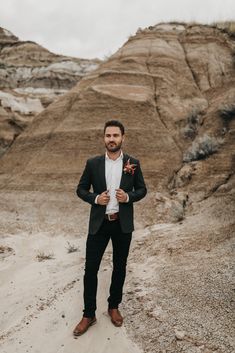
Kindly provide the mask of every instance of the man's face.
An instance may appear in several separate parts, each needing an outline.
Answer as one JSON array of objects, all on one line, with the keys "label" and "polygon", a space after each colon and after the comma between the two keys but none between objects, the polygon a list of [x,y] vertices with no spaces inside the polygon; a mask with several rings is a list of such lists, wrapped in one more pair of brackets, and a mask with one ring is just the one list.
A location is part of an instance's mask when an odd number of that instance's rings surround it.
[{"label": "man's face", "polygon": [[124,135],[122,135],[120,128],[115,126],[110,126],[106,128],[104,136],[104,141],[106,149],[110,152],[115,152],[121,149],[122,143],[124,140]]}]

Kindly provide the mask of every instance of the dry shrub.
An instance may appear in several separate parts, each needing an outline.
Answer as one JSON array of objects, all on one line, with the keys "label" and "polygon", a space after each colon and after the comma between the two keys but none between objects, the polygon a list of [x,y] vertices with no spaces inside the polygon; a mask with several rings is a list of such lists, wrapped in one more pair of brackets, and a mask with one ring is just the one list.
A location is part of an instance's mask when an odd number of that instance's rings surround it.
[{"label": "dry shrub", "polygon": [[235,37],[235,21],[221,21],[219,22],[214,22],[213,25],[219,29],[224,31],[225,32],[229,34],[229,36],[234,37]]},{"label": "dry shrub", "polygon": [[53,259],[54,259],[54,254],[53,252],[49,253],[46,254],[45,252],[41,251],[40,250],[36,257],[39,262],[46,260]]},{"label": "dry shrub", "polygon": [[217,138],[211,137],[206,134],[200,138],[196,141],[194,141],[192,145],[184,155],[183,160],[185,162],[190,162],[192,161],[204,159],[216,152],[217,152],[221,143]]}]

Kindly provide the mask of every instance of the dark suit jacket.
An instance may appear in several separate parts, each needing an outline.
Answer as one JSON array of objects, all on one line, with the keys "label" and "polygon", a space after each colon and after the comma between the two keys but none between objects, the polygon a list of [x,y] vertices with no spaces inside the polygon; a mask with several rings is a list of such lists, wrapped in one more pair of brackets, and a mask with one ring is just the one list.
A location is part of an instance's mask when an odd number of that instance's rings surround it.
[{"label": "dark suit jacket", "polygon": [[[95,199],[97,195],[107,190],[105,175],[105,154],[94,157],[87,160],[86,165],[77,187],[77,193],[78,197],[91,204],[91,207],[89,223],[89,234],[96,234],[104,219],[106,209],[106,205],[101,205],[95,204]],[[146,187],[140,166],[140,164],[138,160],[124,153],[123,156],[123,166],[130,157],[130,163],[138,164],[133,175],[125,174],[123,170],[120,184],[120,188],[129,194],[129,201],[126,203],[119,203],[119,215],[121,228],[124,233],[129,233],[134,230],[133,213],[133,202],[139,201],[141,199],[146,195],[147,191]],[[91,185],[94,190],[90,191]]]}]

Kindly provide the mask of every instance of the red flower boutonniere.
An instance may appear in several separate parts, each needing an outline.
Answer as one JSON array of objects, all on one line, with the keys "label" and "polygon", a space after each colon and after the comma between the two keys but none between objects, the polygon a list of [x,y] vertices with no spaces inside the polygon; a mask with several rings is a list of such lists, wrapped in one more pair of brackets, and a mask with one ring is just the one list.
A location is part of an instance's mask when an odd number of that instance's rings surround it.
[{"label": "red flower boutonniere", "polygon": [[130,157],[125,164],[123,170],[125,174],[129,174],[134,175],[134,172],[137,166],[137,164],[130,164]]}]

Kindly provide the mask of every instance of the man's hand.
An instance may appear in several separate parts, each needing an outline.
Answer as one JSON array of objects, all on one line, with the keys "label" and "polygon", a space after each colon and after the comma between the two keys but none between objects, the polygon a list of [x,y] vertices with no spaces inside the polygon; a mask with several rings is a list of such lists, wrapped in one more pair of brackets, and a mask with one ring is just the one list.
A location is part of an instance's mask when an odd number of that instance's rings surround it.
[{"label": "man's hand", "polygon": [[109,190],[107,190],[103,192],[98,196],[97,201],[97,203],[101,205],[107,205],[109,203],[110,197],[108,194]]},{"label": "man's hand", "polygon": [[120,189],[115,189],[116,191],[116,197],[118,201],[118,202],[125,203],[127,200],[127,194],[124,190]]}]

